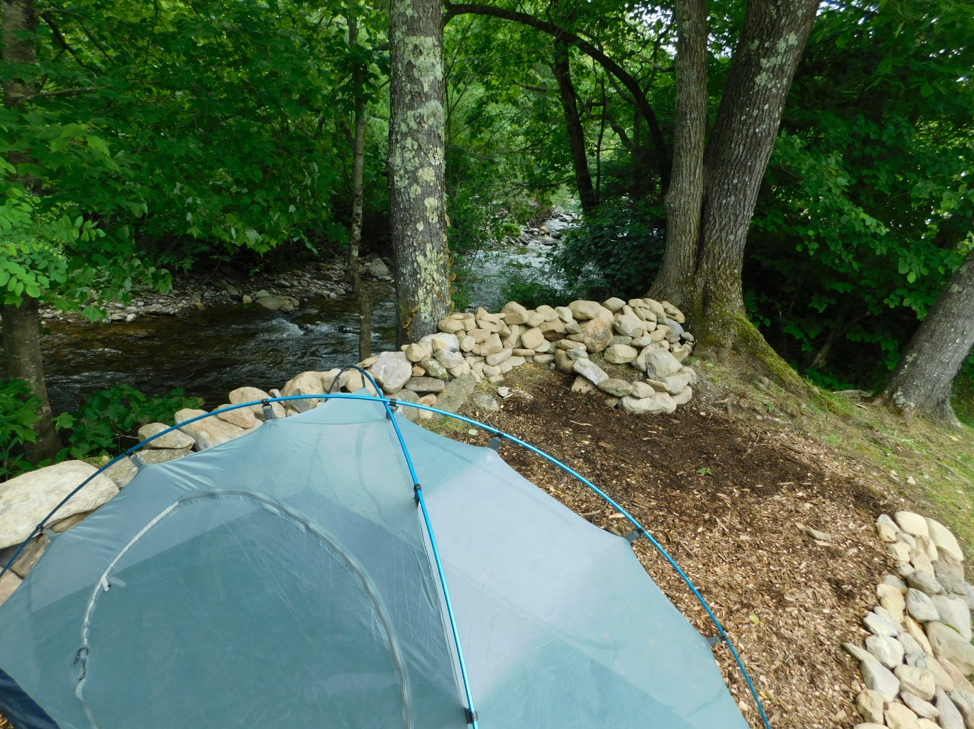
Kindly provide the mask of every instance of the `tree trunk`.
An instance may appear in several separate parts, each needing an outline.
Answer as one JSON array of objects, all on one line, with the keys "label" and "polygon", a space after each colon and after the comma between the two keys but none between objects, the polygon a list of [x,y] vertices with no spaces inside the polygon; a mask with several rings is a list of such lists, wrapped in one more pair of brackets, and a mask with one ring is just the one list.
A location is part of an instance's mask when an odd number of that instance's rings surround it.
[{"label": "tree trunk", "polygon": [[[364,360],[371,356],[371,303],[359,271],[359,257],[362,232],[365,123],[365,102],[361,86],[363,78],[361,67],[357,64],[352,69],[354,91],[358,96],[355,103],[353,153],[353,167],[352,186],[353,190],[352,221],[350,234],[348,267],[349,277],[359,309],[359,361]],[[358,32],[357,21],[353,14],[348,16],[349,45],[353,47],[358,43]]]},{"label": "tree trunk", "polygon": [[0,307],[0,313],[3,319],[3,337],[7,374],[9,378],[24,380],[33,394],[41,400],[39,411],[40,420],[33,426],[38,438],[35,443],[27,443],[25,447],[29,460],[35,464],[42,460],[54,457],[61,448],[61,443],[53,422],[53,414],[48,399],[40,350],[40,332],[37,300],[27,297],[19,306],[7,305]]},{"label": "tree trunk", "polygon": [[[2,305],[4,351],[8,377],[25,381],[41,402],[39,411],[40,419],[35,426],[37,441],[26,446],[27,454],[32,463],[55,456],[61,446],[54,424],[44,378],[43,362],[40,347],[40,323],[37,300],[25,295],[20,306]],[[14,69],[18,66],[30,66],[36,64],[36,52],[34,36],[36,18],[33,0],[2,0],[2,61]],[[33,94],[33,86],[17,75],[15,70],[3,79],[3,103],[7,108],[22,109],[25,100]],[[23,180],[28,187],[37,187],[36,181]],[[23,160],[12,158],[11,163],[18,164]]]},{"label": "tree trunk", "polygon": [[667,217],[665,251],[661,268],[650,292],[652,297],[683,306],[685,294],[690,291],[700,233],[700,223],[704,183],[704,156],[707,118],[707,0],[676,0],[675,19],[678,34],[676,64],[676,96],[673,162],[670,187],[664,200]]},{"label": "tree trunk", "polygon": [[572,158],[576,183],[583,215],[587,218],[594,214],[598,204],[589,169],[584,130],[580,120],[577,104],[577,95],[570,73],[570,47],[564,42],[555,40],[553,71],[558,82],[561,102],[564,113]]},{"label": "tree trunk", "polygon": [[447,232],[444,190],[444,86],[442,46],[443,36],[442,0],[392,0],[390,20],[391,97],[389,166],[392,234],[395,258],[398,328],[398,341],[405,343],[438,331],[438,321],[449,313],[451,306],[448,269]]},{"label": "tree trunk", "polygon": [[951,391],[953,381],[974,346],[974,254],[968,254],[964,263],[954,275],[910,341],[898,366],[881,394],[882,398],[894,407],[908,413],[916,412],[942,424],[956,427],[960,425],[951,405]]}]

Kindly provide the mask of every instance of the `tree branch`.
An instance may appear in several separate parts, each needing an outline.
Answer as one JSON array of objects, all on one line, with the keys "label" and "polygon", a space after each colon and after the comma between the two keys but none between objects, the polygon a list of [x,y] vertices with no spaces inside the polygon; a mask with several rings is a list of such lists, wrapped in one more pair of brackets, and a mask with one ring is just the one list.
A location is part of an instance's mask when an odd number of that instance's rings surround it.
[{"label": "tree branch", "polygon": [[454,4],[447,2],[444,25],[458,15],[473,14],[499,18],[529,26],[548,34],[560,41],[574,46],[590,57],[616,78],[632,95],[636,105],[649,127],[655,150],[657,172],[661,178],[663,191],[668,187],[670,170],[669,159],[659,122],[638,81],[617,63],[600,50],[579,36],[564,29],[553,23],[536,18],[528,14],[485,5],[465,4]]}]

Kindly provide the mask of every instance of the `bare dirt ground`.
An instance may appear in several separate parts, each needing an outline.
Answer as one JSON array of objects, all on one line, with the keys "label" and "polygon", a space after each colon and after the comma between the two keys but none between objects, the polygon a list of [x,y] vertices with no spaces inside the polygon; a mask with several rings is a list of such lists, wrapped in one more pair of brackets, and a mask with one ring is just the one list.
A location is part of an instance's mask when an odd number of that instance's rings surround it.
[{"label": "bare dirt ground", "polygon": [[[841,642],[862,639],[861,618],[875,603],[875,587],[893,566],[875,535],[874,520],[890,505],[886,498],[811,441],[769,423],[731,416],[692,402],[671,416],[637,417],[606,407],[599,396],[570,393],[570,377],[526,374],[509,376],[515,392],[487,422],[550,453],[596,483],[636,517],[668,550],[709,602],[740,653],[760,693],[773,726],[779,729],[850,727],[858,723],[853,700],[862,686],[854,663],[840,648]],[[589,489],[536,456],[512,444],[503,445],[501,455],[521,473],[600,527],[626,533],[629,525]],[[683,582],[645,539],[635,549],[653,578],[703,635],[716,635],[709,618]],[[732,692],[753,727],[763,726],[748,690],[727,648],[721,645],[716,653]],[[475,443],[486,439],[464,433],[453,435]],[[809,528],[828,534],[828,539],[814,539]]]}]

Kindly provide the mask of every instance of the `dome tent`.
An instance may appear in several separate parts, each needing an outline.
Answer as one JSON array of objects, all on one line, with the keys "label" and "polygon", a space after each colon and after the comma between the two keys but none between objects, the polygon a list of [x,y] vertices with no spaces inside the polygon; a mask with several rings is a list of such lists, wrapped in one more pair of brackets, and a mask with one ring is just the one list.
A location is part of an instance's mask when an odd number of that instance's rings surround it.
[{"label": "dome tent", "polygon": [[471,724],[486,729],[646,729],[740,729],[747,726],[721,678],[708,641],[699,635],[645,573],[627,540],[595,527],[520,476],[491,449],[462,444],[413,425],[382,399],[336,395],[315,410],[266,424],[244,437],[173,462],[145,467],[123,491],[84,522],[53,539],[41,562],[0,609],[0,706],[18,729],[148,729],[193,726],[460,729]]}]

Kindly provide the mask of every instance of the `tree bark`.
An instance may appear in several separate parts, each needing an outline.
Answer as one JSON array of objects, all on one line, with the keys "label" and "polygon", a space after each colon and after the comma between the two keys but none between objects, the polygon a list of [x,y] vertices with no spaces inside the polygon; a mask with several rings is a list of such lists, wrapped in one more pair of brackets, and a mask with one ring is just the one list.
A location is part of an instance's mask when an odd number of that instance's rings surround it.
[{"label": "tree bark", "polygon": [[438,321],[449,313],[451,306],[448,270],[447,232],[444,189],[444,121],[443,28],[442,0],[392,0],[390,22],[391,98],[389,166],[392,233],[395,258],[398,325],[398,339],[402,344],[438,331]]},{"label": "tree bark", "polygon": [[[362,87],[363,75],[361,67],[357,64],[352,69],[354,90],[357,94],[354,115],[353,166],[352,186],[353,190],[352,217],[349,245],[348,271],[354,294],[359,310],[359,361],[364,360],[371,356],[371,331],[372,327],[371,304],[367,291],[361,279],[359,268],[359,257],[362,234],[363,210],[365,118],[366,110]],[[353,14],[348,16],[349,46],[354,47],[358,42],[358,30],[357,21]]]},{"label": "tree bark", "polygon": [[[35,425],[37,442],[25,445],[28,457],[35,464],[44,459],[55,457],[61,446],[53,421],[53,415],[46,388],[40,344],[40,323],[37,300],[25,295],[20,306],[6,305],[0,307],[3,319],[4,349],[8,378],[25,380],[34,395],[42,401],[39,410],[40,419]],[[11,67],[35,65],[36,51],[34,36],[36,17],[33,0],[2,0],[2,27],[3,61]],[[3,103],[7,108],[22,109],[25,101],[33,95],[34,87],[14,72],[3,79]],[[37,186],[35,181],[23,180],[29,188]],[[11,162],[18,164],[21,160],[12,157]]]},{"label": "tree bark", "polygon": [[675,6],[675,20],[678,34],[676,64],[676,90],[674,142],[671,182],[664,201],[667,217],[664,257],[657,278],[650,291],[650,296],[681,306],[685,305],[684,296],[690,291],[699,239],[704,183],[704,160],[707,114],[707,0],[677,0]]},{"label": "tree bark", "polygon": [[919,413],[938,423],[955,427],[961,426],[951,406],[952,383],[974,346],[974,254],[968,254],[964,263],[954,275],[910,341],[898,366],[880,396],[895,408],[908,413]]},{"label": "tree bark", "polygon": [[43,363],[40,354],[40,335],[37,299],[26,298],[19,306],[7,305],[0,307],[3,323],[3,337],[7,374],[10,379],[20,379],[28,385],[33,395],[40,399],[41,403],[38,412],[40,418],[34,426],[37,442],[24,444],[29,461],[35,464],[45,459],[53,458],[61,448],[61,443],[55,428],[44,377]]},{"label": "tree bark", "polygon": [[593,185],[589,168],[584,130],[578,112],[576,89],[572,81],[570,70],[570,53],[569,46],[563,42],[556,40],[554,46],[554,54],[553,71],[558,83],[572,158],[576,185],[583,214],[587,219],[594,214],[599,205]]}]

